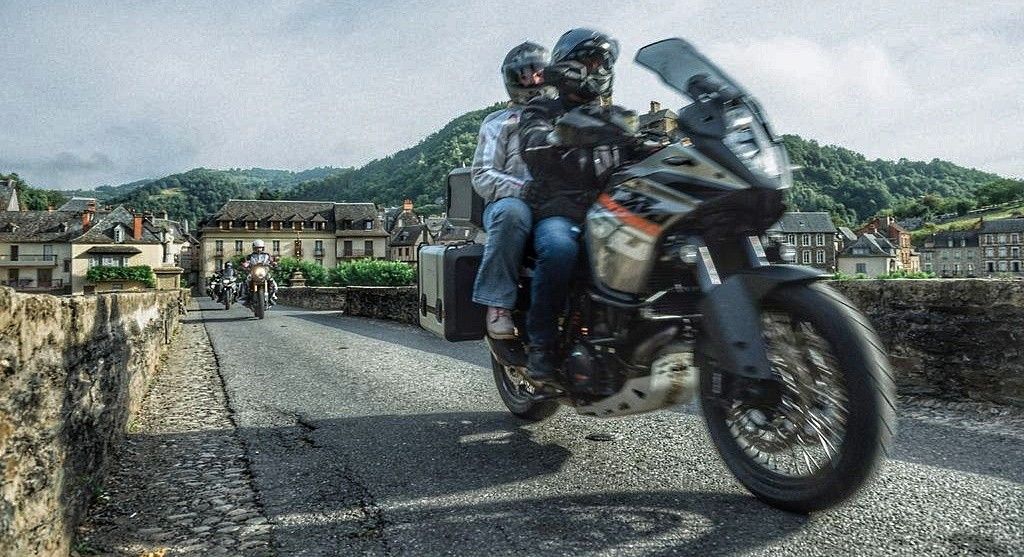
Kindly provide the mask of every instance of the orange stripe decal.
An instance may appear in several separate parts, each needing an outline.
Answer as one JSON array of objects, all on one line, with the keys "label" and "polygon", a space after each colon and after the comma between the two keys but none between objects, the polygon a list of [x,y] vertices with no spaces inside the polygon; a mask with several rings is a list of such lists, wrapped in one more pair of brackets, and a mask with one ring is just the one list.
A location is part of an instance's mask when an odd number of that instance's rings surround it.
[{"label": "orange stripe decal", "polygon": [[618,220],[651,236],[657,236],[662,232],[662,227],[633,213],[618,203],[607,194],[603,193],[598,196],[598,201],[601,205],[612,213]]}]

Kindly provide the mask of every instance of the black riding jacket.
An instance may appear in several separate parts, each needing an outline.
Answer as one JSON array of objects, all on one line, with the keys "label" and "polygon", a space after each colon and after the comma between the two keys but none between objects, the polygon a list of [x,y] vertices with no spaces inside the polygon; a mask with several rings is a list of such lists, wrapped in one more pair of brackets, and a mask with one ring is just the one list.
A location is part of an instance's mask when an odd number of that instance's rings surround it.
[{"label": "black riding jacket", "polygon": [[548,141],[548,134],[554,130],[554,124],[562,115],[580,105],[557,98],[538,97],[532,100],[524,109],[520,120],[519,131],[522,154],[532,177],[524,192],[524,199],[532,209],[535,221],[554,216],[562,216],[581,224],[588,209],[598,195],[600,186],[595,175],[593,149],[577,147],[572,148],[552,146]]}]

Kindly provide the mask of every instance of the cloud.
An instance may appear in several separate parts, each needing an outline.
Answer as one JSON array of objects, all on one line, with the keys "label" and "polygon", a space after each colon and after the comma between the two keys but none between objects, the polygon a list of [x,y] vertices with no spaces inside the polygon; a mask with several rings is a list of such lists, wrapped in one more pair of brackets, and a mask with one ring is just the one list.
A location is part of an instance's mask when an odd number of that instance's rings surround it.
[{"label": "cloud", "polygon": [[[8,77],[0,92],[0,159],[39,186],[77,187],[157,176],[198,166],[304,168],[322,165],[355,166],[415,143],[457,115],[504,97],[497,67],[507,49],[527,38],[550,45],[566,28],[590,24],[614,33],[624,47],[616,81],[617,101],[640,108],[653,98],[672,106],[670,94],[652,75],[629,62],[638,47],[666,36],[684,36],[713,57],[761,98],[777,128],[884,157],[941,158],[1011,174],[1024,174],[1021,122],[1024,34],[1018,24],[1024,14],[1014,3],[820,3],[634,2],[566,0],[556,5],[536,0],[467,3],[450,0],[362,3],[324,0],[250,4],[242,11],[232,1],[128,3],[98,0],[90,3],[2,2],[0,10],[6,33],[0,63]],[[67,153],[82,160],[57,165],[57,153]],[[92,156],[100,152],[110,160],[104,168]]]}]

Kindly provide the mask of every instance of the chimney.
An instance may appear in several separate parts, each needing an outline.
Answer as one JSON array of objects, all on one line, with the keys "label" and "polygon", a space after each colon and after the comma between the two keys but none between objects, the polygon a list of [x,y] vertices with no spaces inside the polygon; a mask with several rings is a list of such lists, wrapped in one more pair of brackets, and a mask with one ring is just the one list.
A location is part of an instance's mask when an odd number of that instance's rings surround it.
[{"label": "chimney", "polygon": [[652,114],[656,113],[661,110],[661,107],[660,102],[651,100],[653,101],[650,101],[650,113]]},{"label": "chimney", "polygon": [[91,199],[86,202],[86,210],[90,212],[95,212],[97,208],[96,205],[96,201],[93,199]]},{"label": "chimney", "polygon": [[133,217],[133,239],[137,241],[142,239],[143,221],[143,215],[135,214]]},{"label": "chimney", "polygon": [[81,214],[83,232],[88,231],[91,226],[93,218],[93,212],[87,209]]},{"label": "chimney", "polygon": [[412,212],[414,207],[411,199],[405,199],[403,203],[403,211],[406,212]]},{"label": "chimney", "polygon": [[152,223],[153,221],[153,217],[154,217],[153,213],[149,211],[145,211],[142,215],[144,220]]}]

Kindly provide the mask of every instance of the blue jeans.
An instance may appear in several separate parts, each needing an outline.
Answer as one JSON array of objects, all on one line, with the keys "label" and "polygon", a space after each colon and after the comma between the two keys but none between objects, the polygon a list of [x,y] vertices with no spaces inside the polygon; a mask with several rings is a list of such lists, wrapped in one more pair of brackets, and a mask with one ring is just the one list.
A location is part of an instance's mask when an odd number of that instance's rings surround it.
[{"label": "blue jeans", "polygon": [[580,227],[572,221],[563,217],[549,217],[538,222],[534,230],[534,247],[536,254],[536,263],[532,284],[531,303],[527,319],[527,329],[532,346],[554,347],[558,337],[557,320],[564,309],[570,283],[578,262]]},{"label": "blue jeans", "polygon": [[526,242],[532,227],[532,216],[529,208],[523,200],[516,198],[502,198],[488,204],[483,215],[484,226],[488,234],[480,267],[474,284],[473,301],[482,305],[513,309],[517,300],[518,275],[522,260]]}]

